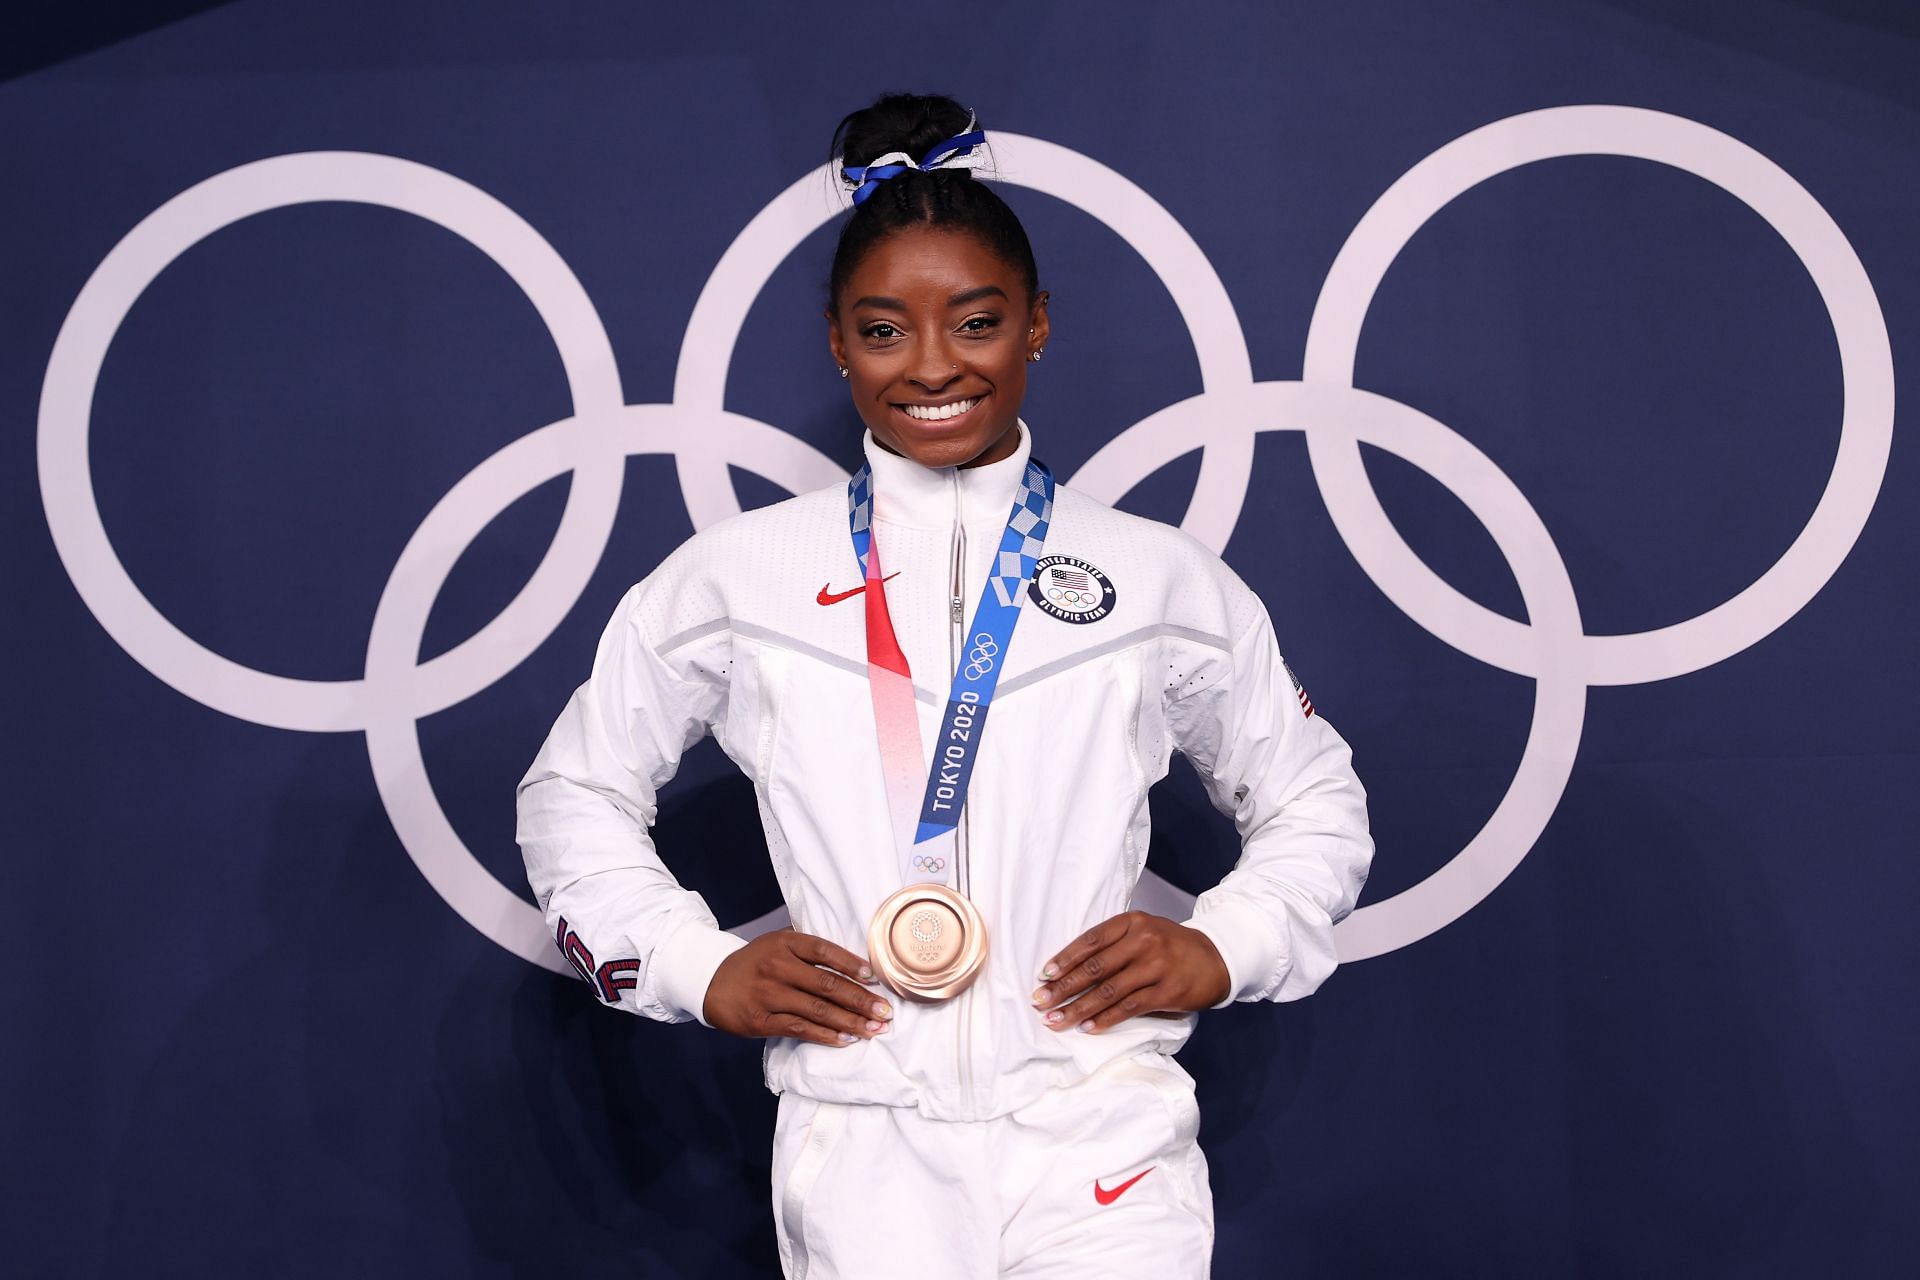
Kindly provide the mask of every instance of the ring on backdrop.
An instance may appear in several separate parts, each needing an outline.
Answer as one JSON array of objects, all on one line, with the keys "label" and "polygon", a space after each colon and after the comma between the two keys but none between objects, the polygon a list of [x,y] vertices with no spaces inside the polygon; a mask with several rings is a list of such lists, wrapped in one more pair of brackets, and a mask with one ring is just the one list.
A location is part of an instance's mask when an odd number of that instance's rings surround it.
[{"label": "ring on backdrop", "polygon": [[[1821,589],[1851,550],[1879,492],[1892,436],[1893,370],[1884,319],[1867,275],[1838,226],[1792,177],[1742,142],[1682,117],[1619,105],[1548,108],[1496,121],[1443,146],[1397,179],[1362,218],[1334,260],[1313,311],[1301,381],[1255,382],[1241,326],[1221,280],[1183,227],[1144,191],[1101,163],[1040,138],[992,134],[999,178],[1066,201],[1106,224],[1140,254],[1170,293],[1194,341],[1204,390],[1119,433],[1070,481],[1110,503],[1158,468],[1199,447],[1202,467],[1182,527],[1219,553],[1228,544],[1246,495],[1258,431],[1301,430],[1320,493],[1354,559],[1395,605],[1441,641],[1478,660],[1537,681],[1531,730],[1513,781],[1479,832],[1439,870],[1397,895],[1358,909],[1335,930],[1343,962],[1383,954],[1434,933],[1482,901],[1530,851],[1558,803],[1573,766],[1589,686],[1648,682],[1693,672],[1745,649],[1784,624]],[[365,731],[376,784],[396,832],[424,877],[461,917],[506,950],[563,973],[537,909],[496,880],[464,846],[435,798],[416,732],[419,718],[463,701],[504,677],[549,636],[578,600],[608,543],[630,454],[671,454],[696,530],[741,510],[727,468],[737,465],[793,492],[844,482],[845,474],[809,444],[723,407],[727,370],[747,311],[777,266],[841,208],[819,169],[794,182],[748,223],[715,267],[691,314],[668,405],[626,405],[606,332],[585,290],[553,248],[511,209],[471,184],[419,163],[363,152],[315,152],[269,158],[225,171],[182,192],[134,226],[86,281],[57,337],[42,388],[38,445],[42,499],[57,551],[80,596],[115,642],[163,682],[206,706],[261,725],[316,732]],[[1814,279],[1834,328],[1843,370],[1843,430],[1832,473],[1811,519],[1781,558],[1733,598],[1681,623],[1624,636],[1585,634],[1568,571],[1547,528],[1511,480],[1467,439],[1417,409],[1351,386],[1355,351],[1373,291],[1411,236],[1453,198],[1492,176],[1541,159],[1596,154],[1638,157],[1693,173],[1746,203],[1787,242]],[[116,557],[98,510],[87,454],[92,398],[105,353],[127,312],[166,265],[210,234],[256,212],[313,201],[356,201],[406,211],[460,235],[499,265],[532,301],[560,352],[574,412],[509,444],[456,483],[411,536],[380,595],[361,679],[334,681],[285,678],[238,664],[197,644],[149,603]],[[1464,597],[1424,565],[1389,523],[1361,463],[1361,443],[1398,455],[1448,488],[1490,532],[1519,584],[1527,621],[1511,620]],[[461,553],[497,515],[535,486],[571,475],[560,526],[532,576],[499,615],[457,647],[419,663],[427,615]],[[1135,903],[1179,915],[1192,898],[1147,871]],[[785,924],[783,909],[734,928],[748,934]]]}]

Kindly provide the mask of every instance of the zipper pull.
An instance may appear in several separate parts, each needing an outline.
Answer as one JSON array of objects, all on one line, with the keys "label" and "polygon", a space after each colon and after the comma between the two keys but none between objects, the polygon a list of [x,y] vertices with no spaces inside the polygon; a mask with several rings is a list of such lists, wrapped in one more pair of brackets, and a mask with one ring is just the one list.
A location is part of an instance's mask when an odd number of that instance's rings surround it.
[{"label": "zipper pull", "polygon": [[954,624],[960,624],[964,621],[963,608],[963,601],[959,596],[951,597],[950,607],[951,611],[951,619]]}]

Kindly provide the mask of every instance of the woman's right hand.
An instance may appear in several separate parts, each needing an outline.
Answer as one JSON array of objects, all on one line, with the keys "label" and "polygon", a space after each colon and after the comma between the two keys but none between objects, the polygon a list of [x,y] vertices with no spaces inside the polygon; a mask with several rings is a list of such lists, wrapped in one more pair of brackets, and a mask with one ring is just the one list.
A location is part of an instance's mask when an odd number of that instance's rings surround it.
[{"label": "woman's right hand", "polygon": [[702,1014],[710,1025],[743,1037],[789,1037],[836,1047],[883,1033],[891,1023],[892,1004],[859,984],[876,980],[867,962],[825,939],[788,928],[763,933],[729,955],[715,972],[705,997]]}]

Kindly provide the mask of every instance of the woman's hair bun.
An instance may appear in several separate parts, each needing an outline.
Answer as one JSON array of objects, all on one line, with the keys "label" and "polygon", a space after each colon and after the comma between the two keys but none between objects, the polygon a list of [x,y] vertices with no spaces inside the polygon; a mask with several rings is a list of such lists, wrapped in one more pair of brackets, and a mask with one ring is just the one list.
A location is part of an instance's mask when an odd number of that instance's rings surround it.
[{"label": "woman's hair bun", "polygon": [[988,182],[974,181],[973,168],[987,159],[986,139],[972,112],[949,96],[890,94],[844,118],[834,132],[831,172],[851,187],[852,213],[842,226],[829,279],[828,310],[837,314],[838,300],[855,267],[876,244],[903,230],[923,226],[971,234],[1017,271],[1031,303],[1038,291],[1038,276],[1031,246],[1018,218]]},{"label": "woman's hair bun", "polygon": [[865,166],[878,157],[902,151],[918,160],[937,144],[967,131],[973,114],[951,97],[935,95],[887,94],[869,106],[846,115],[834,133],[830,157],[843,166]]}]

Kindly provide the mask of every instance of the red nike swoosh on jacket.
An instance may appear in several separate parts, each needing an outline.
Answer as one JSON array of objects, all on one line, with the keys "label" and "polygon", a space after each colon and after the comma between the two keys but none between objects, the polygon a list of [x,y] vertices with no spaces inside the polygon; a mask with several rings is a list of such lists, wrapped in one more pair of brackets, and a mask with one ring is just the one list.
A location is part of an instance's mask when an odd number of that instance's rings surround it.
[{"label": "red nike swoosh on jacket", "polygon": [[[830,584],[824,584],[816,598],[816,602],[823,606],[834,604],[859,594],[866,590],[866,583],[844,592],[834,593],[830,591]],[[897,572],[887,575],[882,581],[889,581],[892,577],[899,576]]]},{"label": "red nike swoosh on jacket", "polygon": [[1094,1189],[1094,1196],[1098,1204],[1103,1206],[1111,1204],[1133,1185],[1153,1170],[1152,1166],[1110,1190],[1102,1188],[1096,1178]]}]

